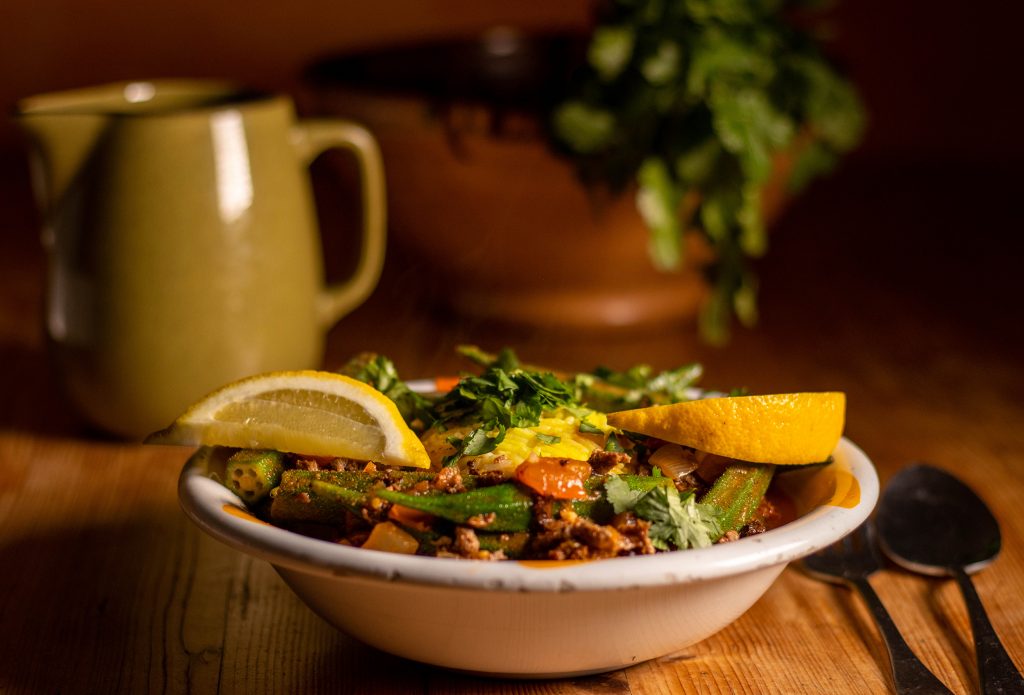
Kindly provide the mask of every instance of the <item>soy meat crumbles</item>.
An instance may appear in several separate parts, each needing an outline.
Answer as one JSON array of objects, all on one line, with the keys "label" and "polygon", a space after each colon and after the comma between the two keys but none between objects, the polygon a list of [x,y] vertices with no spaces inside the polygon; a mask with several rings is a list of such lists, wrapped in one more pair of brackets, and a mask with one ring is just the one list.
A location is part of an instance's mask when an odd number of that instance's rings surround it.
[{"label": "soy meat crumbles", "polygon": [[432,485],[433,489],[437,490],[444,493],[453,494],[465,491],[462,476],[458,468],[453,466],[447,466],[438,471],[437,476]]},{"label": "soy meat crumbles", "polygon": [[596,450],[590,454],[587,461],[595,474],[605,474],[617,467],[624,467],[632,462],[632,457],[627,453],[623,452],[600,450]]},{"label": "soy meat crumbles", "polygon": [[479,538],[473,529],[459,526],[456,530],[454,541],[449,550],[452,556],[468,559],[487,560],[495,561],[507,559],[502,551],[490,551],[481,549]]},{"label": "soy meat crumbles", "polygon": [[567,509],[562,509],[556,518],[552,514],[550,501],[539,501],[535,508],[535,516],[541,529],[535,536],[531,546],[531,555],[553,560],[586,560],[638,554],[651,554],[656,551],[647,534],[650,523],[639,519],[629,512],[616,515],[610,525],[600,525]]}]

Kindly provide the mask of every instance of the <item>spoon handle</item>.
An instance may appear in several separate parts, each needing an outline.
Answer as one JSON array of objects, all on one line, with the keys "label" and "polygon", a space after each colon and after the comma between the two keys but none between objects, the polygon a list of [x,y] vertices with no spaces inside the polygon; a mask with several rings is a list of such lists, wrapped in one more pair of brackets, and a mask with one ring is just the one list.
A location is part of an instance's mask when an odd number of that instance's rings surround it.
[{"label": "spoon handle", "polygon": [[858,591],[873,615],[888,650],[895,689],[898,695],[953,695],[951,691],[924,665],[908,646],[888,612],[865,576],[849,580]]},{"label": "spoon handle", "polygon": [[967,607],[974,639],[982,695],[1011,694],[1024,694],[1024,679],[1005,650],[988,618],[986,611],[968,574],[961,568],[952,568],[951,571],[958,584]]}]

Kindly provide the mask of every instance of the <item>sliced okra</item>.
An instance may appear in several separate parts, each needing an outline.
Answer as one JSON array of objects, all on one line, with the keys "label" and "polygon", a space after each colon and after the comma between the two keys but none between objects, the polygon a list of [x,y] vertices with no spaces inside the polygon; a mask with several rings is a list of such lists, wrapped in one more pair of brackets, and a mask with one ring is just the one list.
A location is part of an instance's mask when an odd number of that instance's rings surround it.
[{"label": "sliced okra", "polygon": [[467,524],[478,530],[499,531],[525,531],[529,526],[532,516],[532,497],[514,483],[509,482],[453,494],[438,494],[416,495],[385,489],[378,490],[375,494],[385,500],[428,513],[457,524]]},{"label": "sliced okra", "polygon": [[284,457],[280,452],[269,450],[257,450],[243,449],[231,454],[226,464],[226,485],[246,503],[251,504],[258,502],[268,495],[272,489],[279,484],[283,471]]},{"label": "sliced okra", "polygon": [[776,468],[774,465],[736,462],[727,466],[700,501],[701,503],[715,505],[722,511],[721,524],[723,533],[733,530],[738,531],[752,521],[765,495]]}]

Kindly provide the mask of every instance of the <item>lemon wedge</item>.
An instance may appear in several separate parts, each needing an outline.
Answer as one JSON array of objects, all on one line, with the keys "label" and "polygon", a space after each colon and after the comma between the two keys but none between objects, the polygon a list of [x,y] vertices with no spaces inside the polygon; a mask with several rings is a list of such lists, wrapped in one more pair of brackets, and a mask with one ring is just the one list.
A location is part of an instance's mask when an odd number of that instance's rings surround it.
[{"label": "lemon wedge", "polygon": [[845,394],[840,392],[761,395],[704,399],[618,412],[607,415],[610,425],[717,455],[749,462],[794,465],[822,462],[829,458],[842,436],[845,420]]},{"label": "lemon wedge", "polygon": [[220,388],[192,405],[169,427],[149,436],[145,442],[155,444],[197,445],[269,449],[312,456],[341,457],[377,462],[389,465],[430,468],[430,460],[422,443],[405,422],[394,403],[384,394],[363,382],[335,373],[309,370],[266,373],[237,381]]}]

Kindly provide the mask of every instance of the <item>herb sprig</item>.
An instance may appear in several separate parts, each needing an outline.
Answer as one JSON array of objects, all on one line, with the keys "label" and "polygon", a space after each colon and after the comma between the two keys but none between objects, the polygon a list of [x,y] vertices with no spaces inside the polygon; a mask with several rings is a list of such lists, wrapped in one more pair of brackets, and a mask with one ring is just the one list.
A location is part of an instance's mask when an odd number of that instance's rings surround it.
[{"label": "herb sprig", "polygon": [[648,534],[653,546],[662,550],[710,547],[722,534],[721,511],[713,505],[697,503],[694,492],[681,493],[674,488],[659,486],[647,491],[632,490],[627,483],[617,476],[609,476],[605,484],[606,495],[615,512],[632,511],[640,518],[652,522]]},{"label": "herb sprig", "polygon": [[542,413],[563,407],[572,408],[580,406],[570,387],[550,372],[527,371],[514,366],[509,370],[499,365],[512,366],[512,362],[507,359],[491,366],[478,376],[464,376],[455,388],[439,400],[434,407],[436,418],[434,426],[441,429],[468,422],[479,423],[463,437],[453,436],[447,440],[457,449],[445,462],[453,462],[464,456],[475,456],[490,452],[504,440],[507,429],[515,427],[531,427],[539,424]]},{"label": "herb sprig", "polygon": [[386,357],[378,354],[364,353],[350,360],[339,372],[363,382],[382,392],[394,402],[406,423],[420,429],[428,427],[433,424],[434,418],[431,401],[424,396],[411,390],[400,377],[394,363]]},{"label": "herb sprig", "polygon": [[[657,372],[650,365],[640,364],[623,371],[617,371],[600,365],[588,373],[553,373],[561,380],[571,384],[575,399],[586,407],[603,412],[690,400],[690,391],[703,376],[703,367],[698,363],[689,363],[674,369]],[[483,368],[500,367],[507,370],[520,368],[530,371],[551,371],[545,368],[529,365],[521,365],[514,351],[506,347],[496,354],[487,352],[474,345],[460,345],[457,350],[461,355]]]},{"label": "herb sprig", "polygon": [[789,21],[798,10],[820,4],[817,0],[773,0],[769,2],[738,2],[731,0],[609,0],[589,41],[586,66],[578,72],[564,101],[554,111],[551,125],[556,141],[576,165],[582,181],[618,192],[634,184],[637,208],[649,228],[649,253],[655,269],[672,272],[684,264],[685,236],[693,229],[714,249],[716,260],[707,270],[713,291],[703,310],[701,328],[705,339],[718,343],[726,341],[732,314],[747,326],[755,323],[757,282],[747,260],[761,256],[767,248],[762,199],[782,151],[797,157],[787,184],[792,192],[831,168],[860,141],[865,113],[853,85],[821,54],[815,35]]},{"label": "herb sprig", "polygon": [[[690,391],[703,375],[703,367],[697,363],[690,363],[674,369],[657,372],[648,364],[636,365],[624,371],[616,371],[600,365],[589,373],[574,375],[574,382],[577,398],[595,408],[607,411],[643,407],[656,404],[664,404],[690,400]],[[607,385],[614,386],[615,390],[608,389]]]}]

